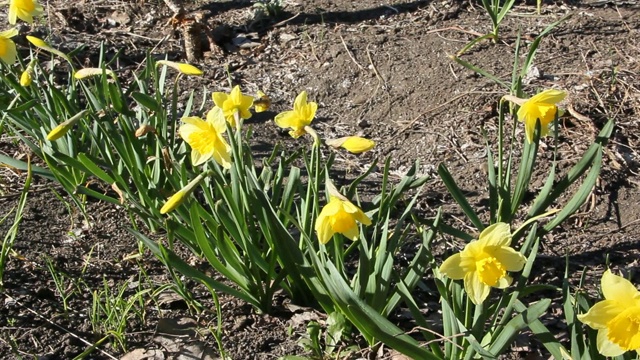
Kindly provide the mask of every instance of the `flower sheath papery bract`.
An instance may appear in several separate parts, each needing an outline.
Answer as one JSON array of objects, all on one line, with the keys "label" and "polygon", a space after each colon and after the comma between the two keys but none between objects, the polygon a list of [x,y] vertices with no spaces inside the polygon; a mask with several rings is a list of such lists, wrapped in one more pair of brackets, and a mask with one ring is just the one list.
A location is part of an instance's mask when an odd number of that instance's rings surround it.
[{"label": "flower sheath papery bract", "polygon": [[0,58],[4,63],[8,65],[12,65],[16,61],[17,55],[16,45],[11,38],[17,35],[19,31],[15,28],[13,28],[8,30],[0,32]]},{"label": "flower sheath papery bract", "polygon": [[351,240],[357,240],[359,236],[359,229],[357,221],[365,225],[370,225],[371,221],[361,209],[354,205],[349,201],[336,196],[330,196],[330,201],[322,209],[316,221],[315,226],[319,241],[323,244],[327,244],[335,233],[340,233]]},{"label": "flower sheath papery bract", "polygon": [[293,129],[289,133],[292,137],[297,138],[305,134],[305,126],[309,126],[314,118],[318,107],[317,103],[313,102],[307,102],[307,95],[306,91],[302,91],[296,98],[294,102],[294,106],[292,111],[283,112],[277,115],[274,120],[277,125],[282,128],[289,128]]},{"label": "flower sheath papery bract", "polygon": [[235,113],[238,113],[238,116],[243,119],[249,119],[252,115],[250,109],[253,104],[254,99],[251,96],[245,95],[241,92],[240,87],[236,85],[232,90],[230,94],[227,94],[223,92],[215,92],[211,95],[216,106],[222,110],[226,121],[230,123],[232,127],[236,127]]},{"label": "flower sheath papery bract", "polygon": [[33,17],[38,16],[44,13],[43,7],[39,4],[37,0],[10,0],[9,12],[8,16],[10,25],[16,24],[18,18],[30,24],[33,23]]},{"label": "flower sheath papery bract", "polygon": [[603,356],[613,357],[621,355],[627,351],[634,350],[640,353],[640,293],[632,283],[622,277],[618,276],[607,270],[603,275],[601,281],[601,290],[605,299],[593,305],[586,314],[577,315],[579,320],[594,329],[598,329],[597,340],[597,349]]},{"label": "flower sheath papery bract", "polygon": [[453,280],[463,279],[466,292],[474,304],[480,304],[488,297],[491,287],[503,289],[509,286],[513,280],[506,271],[521,271],[526,262],[526,258],[520,253],[510,247],[511,239],[510,226],[505,223],[496,223],[484,229],[478,239],[467,244],[461,252],[446,259],[440,267],[440,272]]},{"label": "flower sheath papery bract", "polygon": [[192,147],[191,157],[193,166],[201,165],[212,157],[217,163],[225,168],[231,168],[231,149],[229,145],[222,136],[226,129],[225,119],[220,108],[215,108],[207,114],[206,121],[196,117],[188,117],[182,118],[183,124],[179,129],[179,135]]},{"label": "flower sheath papery bract", "polygon": [[524,101],[521,105],[517,113],[518,120],[524,123],[526,136],[529,143],[533,143],[533,139],[537,120],[540,119],[541,127],[540,137],[547,136],[549,125],[554,119],[558,110],[556,104],[563,100],[566,96],[566,92],[553,89],[548,89]]}]

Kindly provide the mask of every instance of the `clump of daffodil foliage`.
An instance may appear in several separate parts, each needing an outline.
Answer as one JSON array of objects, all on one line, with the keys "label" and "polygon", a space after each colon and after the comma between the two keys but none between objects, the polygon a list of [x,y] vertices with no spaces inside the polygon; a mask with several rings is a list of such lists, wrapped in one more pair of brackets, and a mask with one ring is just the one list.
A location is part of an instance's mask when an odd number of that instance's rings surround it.
[{"label": "clump of daffodil foliage", "polygon": [[[283,293],[297,303],[317,307],[333,319],[346,319],[338,333],[345,333],[349,322],[371,346],[381,342],[414,359],[454,359],[495,358],[507,351],[516,334],[524,331],[544,340],[543,344],[554,358],[587,358],[585,353],[617,356],[640,349],[640,294],[630,282],[606,270],[601,280],[603,300],[587,307],[588,299],[564,289],[564,307],[573,339],[571,344],[560,344],[540,320],[552,302],[541,295],[533,303],[523,296],[537,290],[528,278],[545,235],[563,222],[584,203],[600,172],[603,148],[614,127],[610,121],[568,174],[558,180],[554,160],[542,190],[530,187],[541,137],[552,135],[558,144],[557,122],[567,91],[547,88],[526,99],[521,88],[513,89],[498,102],[498,139],[487,139],[487,182],[489,207],[486,214],[478,214],[443,162],[437,173],[477,234],[449,224],[441,210],[434,219],[423,219],[414,209],[428,178],[417,175],[417,163],[395,184],[391,179],[391,158],[380,167],[372,157],[376,144],[373,140],[352,134],[327,139],[313,125],[317,113],[323,111],[305,89],[285,99],[273,99],[255,87],[250,94],[239,84],[213,93],[200,105],[190,91],[183,113],[176,109],[178,95],[185,93],[183,77],[205,75],[196,65],[149,57],[124,90],[120,84],[119,70],[105,65],[76,69],[78,61],[44,40],[28,35],[24,44],[64,59],[71,69],[66,87],[43,81],[50,70],[41,68],[36,57],[18,60],[17,29],[0,30],[0,59],[4,64],[2,92],[18,95],[6,110],[6,125],[48,165],[40,174],[58,181],[82,210],[87,196],[122,206],[142,221],[159,240],[133,228],[129,231],[171,270],[176,291],[189,300],[189,290],[175,273],[200,281],[211,291],[215,302],[219,293],[235,296],[264,314],[272,311],[274,293]],[[286,141],[299,141],[302,149],[288,152],[275,144],[273,153],[256,160],[252,144],[252,128],[244,122],[257,113],[271,120],[264,126],[276,126],[290,134]],[[361,156],[362,162],[371,162],[364,173],[334,186],[336,156]],[[9,0],[8,16],[10,25],[20,20],[31,23],[45,12],[37,0]],[[374,171],[381,174],[380,194],[363,200],[358,192],[361,182]],[[203,273],[173,251],[178,241],[212,269]],[[391,320],[401,306],[417,326],[411,337]],[[425,309],[419,288],[438,290],[440,309]],[[442,262],[431,254],[434,242],[444,239],[446,234],[449,254]],[[524,123],[524,134],[503,135],[507,120]],[[442,314],[442,334],[438,334],[426,317],[425,312]],[[275,100],[290,104],[294,106],[276,114],[271,112]],[[101,192],[88,185],[99,181],[113,191]],[[15,168],[26,167],[17,160],[1,158]],[[523,201],[527,192],[534,194],[531,202]],[[552,143],[547,151],[558,151]],[[593,336],[577,336],[590,331]]]}]

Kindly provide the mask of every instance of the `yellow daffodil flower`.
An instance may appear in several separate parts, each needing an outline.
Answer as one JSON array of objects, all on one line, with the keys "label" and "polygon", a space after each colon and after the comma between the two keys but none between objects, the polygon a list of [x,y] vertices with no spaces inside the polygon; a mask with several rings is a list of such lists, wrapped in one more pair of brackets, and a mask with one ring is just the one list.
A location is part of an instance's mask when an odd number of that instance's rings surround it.
[{"label": "yellow daffodil flower", "polygon": [[170,197],[160,210],[160,214],[165,214],[174,210],[183,203],[186,198],[192,193],[194,189],[208,174],[208,172],[204,172],[206,173],[199,174],[196,178],[191,181],[184,187],[176,193]]},{"label": "yellow daffodil flower", "polygon": [[352,240],[357,240],[359,236],[359,228],[356,221],[366,225],[371,225],[371,220],[364,213],[361,209],[354,205],[345,198],[336,196],[330,196],[330,200],[328,204],[323,207],[315,223],[315,228],[319,241],[323,244],[327,244],[335,233],[340,233]]},{"label": "yellow daffodil flower", "polygon": [[563,100],[566,96],[566,92],[553,89],[547,89],[529,99],[524,100],[519,104],[520,108],[517,113],[518,120],[524,123],[526,136],[529,143],[533,143],[533,139],[537,120],[540,119],[541,129],[540,137],[546,136],[549,131],[549,124],[555,119],[558,109],[556,104]]},{"label": "yellow daffodil flower", "polygon": [[192,65],[186,63],[182,63],[165,60],[160,60],[156,62],[156,66],[164,65],[172,68],[178,71],[183,74],[193,76],[203,76],[203,71]]},{"label": "yellow daffodil flower", "polygon": [[90,111],[88,110],[84,110],[70,118],[57,126],[49,132],[47,136],[47,140],[52,141],[58,140],[63,136],[80,120]]},{"label": "yellow daffodil flower", "polygon": [[256,114],[257,113],[263,112],[269,110],[269,109],[271,105],[271,101],[269,97],[264,93],[262,91],[258,91],[257,93],[257,97],[255,98],[253,103]]},{"label": "yellow daffodil flower", "polygon": [[18,18],[32,25],[34,16],[38,16],[44,13],[43,7],[39,4],[37,0],[10,0],[9,12],[8,16],[9,20],[9,23],[13,25],[16,24]]},{"label": "yellow daffodil flower", "polygon": [[609,357],[619,356],[628,351],[634,350],[640,353],[640,293],[633,284],[624,278],[616,275],[608,269],[603,275],[601,281],[601,290],[605,299],[593,305],[586,314],[577,315],[579,320],[594,329],[598,329],[597,340],[597,347],[600,354]]},{"label": "yellow daffodil flower", "polygon": [[293,129],[289,133],[292,137],[297,138],[305,134],[305,127],[310,125],[315,116],[318,105],[314,102],[307,102],[307,95],[306,91],[302,91],[296,98],[294,102],[294,106],[292,111],[283,112],[277,115],[274,120],[277,125],[282,128],[289,128]]},{"label": "yellow daffodil flower", "polygon": [[226,130],[226,125],[224,116],[219,108],[215,108],[207,114],[206,121],[196,117],[188,117],[181,119],[184,123],[179,129],[179,135],[192,147],[191,156],[192,164],[196,166],[200,165],[212,158],[220,165],[226,168],[231,168],[231,149],[225,140],[222,135]]},{"label": "yellow daffodil flower", "polygon": [[364,138],[356,136],[351,136],[349,137],[344,137],[336,139],[331,139],[326,141],[326,144],[335,148],[342,147],[348,151],[355,154],[359,154],[371,150],[375,146],[375,142],[371,140]]},{"label": "yellow daffodil flower", "polygon": [[454,280],[464,279],[465,291],[474,304],[481,304],[489,294],[491,287],[503,289],[509,286],[513,280],[506,271],[521,271],[526,262],[526,258],[509,246],[511,242],[511,235],[509,225],[505,223],[496,223],[484,229],[481,233],[478,240],[470,241],[461,252],[446,259],[440,267],[440,272],[446,276]]},{"label": "yellow daffodil flower", "polygon": [[16,44],[10,39],[18,34],[18,30],[14,28],[8,30],[0,32],[0,58],[4,63],[8,65],[12,65],[16,60],[17,57]]},{"label": "yellow daffodil flower", "polygon": [[231,126],[236,127],[236,123],[235,114],[238,114],[239,118],[246,119],[250,118],[252,116],[250,109],[254,101],[253,97],[246,95],[242,93],[239,86],[235,86],[229,95],[223,92],[214,92],[212,95],[213,100],[217,108],[222,109],[224,116]]}]

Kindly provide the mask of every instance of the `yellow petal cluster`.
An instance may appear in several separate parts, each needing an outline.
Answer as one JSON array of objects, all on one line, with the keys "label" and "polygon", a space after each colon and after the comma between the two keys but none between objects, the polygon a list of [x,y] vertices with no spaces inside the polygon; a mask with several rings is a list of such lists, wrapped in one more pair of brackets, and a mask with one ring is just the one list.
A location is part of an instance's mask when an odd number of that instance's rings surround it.
[{"label": "yellow petal cluster", "polygon": [[192,148],[191,155],[191,159],[194,166],[200,165],[212,158],[220,165],[226,168],[231,168],[231,148],[222,136],[226,129],[226,125],[224,116],[220,108],[215,108],[207,114],[206,121],[197,117],[188,117],[181,119],[184,123],[179,129],[179,134]]},{"label": "yellow petal cluster", "polygon": [[331,139],[326,141],[326,144],[333,147],[341,147],[354,154],[359,154],[371,150],[375,146],[375,142],[369,139],[357,136],[350,136],[336,139]]},{"label": "yellow petal cluster", "polygon": [[16,61],[17,55],[16,44],[10,39],[18,34],[18,30],[14,28],[8,30],[0,32],[0,58],[4,63],[8,65],[12,65]]},{"label": "yellow petal cluster", "polygon": [[239,86],[235,86],[229,94],[222,92],[215,92],[211,95],[216,106],[222,110],[226,121],[230,123],[232,127],[236,127],[236,121],[235,117],[237,112],[240,119],[247,119],[252,116],[250,109],[254,101],[253,97],[246,95],[242,93]]},{"label": "yellow petal cluster", "polygon": [[489,294],[491,287],[503,289],[509,286],[513,280],[506,271],[521,271],[527,259],[520,253],[510,247],[511,239],[510,226],[505,223],[496,223],[483,230],[478,239],[468,243],[461,252],[446,259],[440,267],[440,272],[453,280],[463,279],[466,292],[474,304],[481,304]]},{"label": "yellow petal cluster", "polygon": [[579,320],[594,329],[598,329],[597,340],[597,349],[603,356],[614,357],[633,350],[640,352],[640,293],[632,283],[622,277],[618,276],[607,270],[603,275],[601,281],[601,290],[605,299],[593,305],[586,314],[577,315]]},{"label": "yellow petal cluster", "polygon": [[540,137],[548,135],[549,124],[555,119],[558,110],[556,105],[566,97],[566,93],[562,91],[553,89],[548,89],[524,101],[517,113],[518,120],[524,123],[526,136],[529,143],[533,142],[534,134],[537,120],[540,119],[541,129]]},{"label": "yellow petal cluster", "polygon": [[30,24],[34,23],[33,22],[33,17],[41,15],[44,11],[43,7],[39,4],[37,0],[10,0],[9,12],[8,16],[10,25],[16,24],[18,18]]},{"label": "yellow petal cluster", "polygon": [[183,74],[191,76],[199,76],[203,75],[203,71],[194,66],[187,63],[182,63],[165,60],[160,60],[156,62],[156,66],[163,65],[170,67],[178,71]]},{"label": "yellow petal cluster", "polygon": [[359,229],[357,221],[365,225],[370,225],[371,221],[362,210],[347,200],[336,196],[330,196],[330,201],[322,209],[315,223],[315,228],[319,241],[323,244],[327,244],[335,233],[340,233],[352,240],[357,240],[359,236]]},{"label": "yellow petal cluster", "polygon": [[294,106],[292,111],[283,112],[277,115],[274,120],[277,125],[282,128],[289,128],[293,129],[289,133],[292,137],[297,138],[305,134],[305,127],[310,125],[315,116],[318,106],[316,102],[307,102],[307,95],[306,91],[302,91],[296,98],[294,102]]}]

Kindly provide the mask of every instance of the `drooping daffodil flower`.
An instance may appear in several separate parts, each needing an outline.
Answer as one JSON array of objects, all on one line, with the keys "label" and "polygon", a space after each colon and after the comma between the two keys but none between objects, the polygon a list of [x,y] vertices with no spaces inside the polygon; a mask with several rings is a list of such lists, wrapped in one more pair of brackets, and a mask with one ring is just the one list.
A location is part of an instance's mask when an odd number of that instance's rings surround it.
[{"label": "drooping daffodil flower", "polygon": [[533,144],[536,125],[538,118],[541,126],[540,137],[548,135],[549,130],[549,126],[554,120],[558,111],[557,104],[566,98],[566,92],[554,89],[547,89],[528,99],[522,99],[508,95],[503,98],[520,105],[517,115],[518,120],[524,123],[526,136],[528,142]]}]

